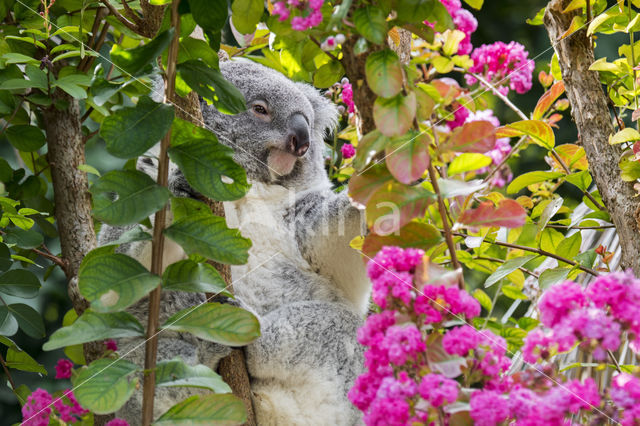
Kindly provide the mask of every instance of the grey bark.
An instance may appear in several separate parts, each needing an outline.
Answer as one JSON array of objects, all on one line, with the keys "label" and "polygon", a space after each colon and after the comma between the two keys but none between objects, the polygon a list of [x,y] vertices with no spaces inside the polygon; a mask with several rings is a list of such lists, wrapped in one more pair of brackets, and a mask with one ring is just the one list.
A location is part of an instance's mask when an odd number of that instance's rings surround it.
[{"label": "grey bark", "polygon": [[619,235],[622,254],[621,266],[625,269],[631,268],[636,275],[640,275],[640,201],[635,195],[632,183],[622,181],[618,164],[621,152],[620,148],[609,144],[609,136],[614,132],[606,95],[603,91],[597,72],[588,70],[594,60],[594,53],[591,40],[586,33],[586,29],[580,30],[561,40],[562,35],[567,31],[574,16],[582,11],[562,12],[571,0],[553,0],[548,4],[544,19],[545,25],[558,56],[567,95],[571,104],[573,117],[575,122],[590,165],[590,170],[604,202]]}]

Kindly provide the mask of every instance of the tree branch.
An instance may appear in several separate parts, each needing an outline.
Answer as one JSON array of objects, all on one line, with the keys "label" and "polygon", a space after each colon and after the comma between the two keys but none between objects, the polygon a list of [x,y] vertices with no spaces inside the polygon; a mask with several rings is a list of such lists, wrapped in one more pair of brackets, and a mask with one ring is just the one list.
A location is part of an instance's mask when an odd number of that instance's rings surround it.
[{"label": "tree branch", "polygon": [[588,70],[594,60],[594,51],[584,28],[563,39],[562,35],[567,31],[573,18],[580,11],[562,12],[571,0],[553,0],[548,4],[544,19],[545,25],[558,56],[567,95],[572,107],[572,114],[582,140],[594,179],[607,209],[618,232],[622,254],[621,264],[623,268],[632,268],[636,274],[640,276],[640,217],[637,216],[640,211],[640,202],[637,198],[632,184],[622,181],[617,165],[621,152],[619,147],[610,145],[607,140],[614,131],[607,103],[597,72]]}]

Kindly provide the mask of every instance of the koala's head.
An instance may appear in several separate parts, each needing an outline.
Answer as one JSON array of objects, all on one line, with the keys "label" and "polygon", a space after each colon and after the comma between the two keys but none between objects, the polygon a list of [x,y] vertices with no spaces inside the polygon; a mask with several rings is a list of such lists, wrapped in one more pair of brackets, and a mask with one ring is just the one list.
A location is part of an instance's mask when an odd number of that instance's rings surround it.
[{"label": "koala's head", "polygon": [[235,115],[226,115],[219,112],[212,106],[203,103],[202,108],[206,126],[218,135],[220,142],[234,149],[236,161],[246,168],[250,180],[299,188],[316,183],[318,178],[326,179],[323,166],[324,134],[336,127],[337,113],[335,106],[315,89],[307,84],[293,82],[273,69],[248,61],[227,61],[220,64],[222,74],[244,94],[248,111]]}]

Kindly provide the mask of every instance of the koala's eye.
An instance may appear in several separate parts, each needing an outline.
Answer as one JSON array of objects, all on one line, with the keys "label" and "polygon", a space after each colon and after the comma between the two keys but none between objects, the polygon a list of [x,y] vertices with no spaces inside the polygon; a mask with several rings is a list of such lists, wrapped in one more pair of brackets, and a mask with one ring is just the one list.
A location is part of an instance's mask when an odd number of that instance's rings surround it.
[{"label": "koala's eye", "polygon": [[261,105],[258,104],[253,106],[253,111],[258,114],[263,115],[268,115],[268,113],[265,107]]}]

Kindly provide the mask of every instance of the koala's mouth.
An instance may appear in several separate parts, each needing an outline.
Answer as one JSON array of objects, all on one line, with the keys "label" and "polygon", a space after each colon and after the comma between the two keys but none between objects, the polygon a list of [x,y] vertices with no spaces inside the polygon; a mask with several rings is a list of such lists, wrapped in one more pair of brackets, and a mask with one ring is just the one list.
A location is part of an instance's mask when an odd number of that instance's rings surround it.
[{"label": "koala's mouth", "polygon": [[292,172],[299,157],[288,152],[277,148],[270,149],[267,160],[270,172],[275,177],[286,176]]}]

